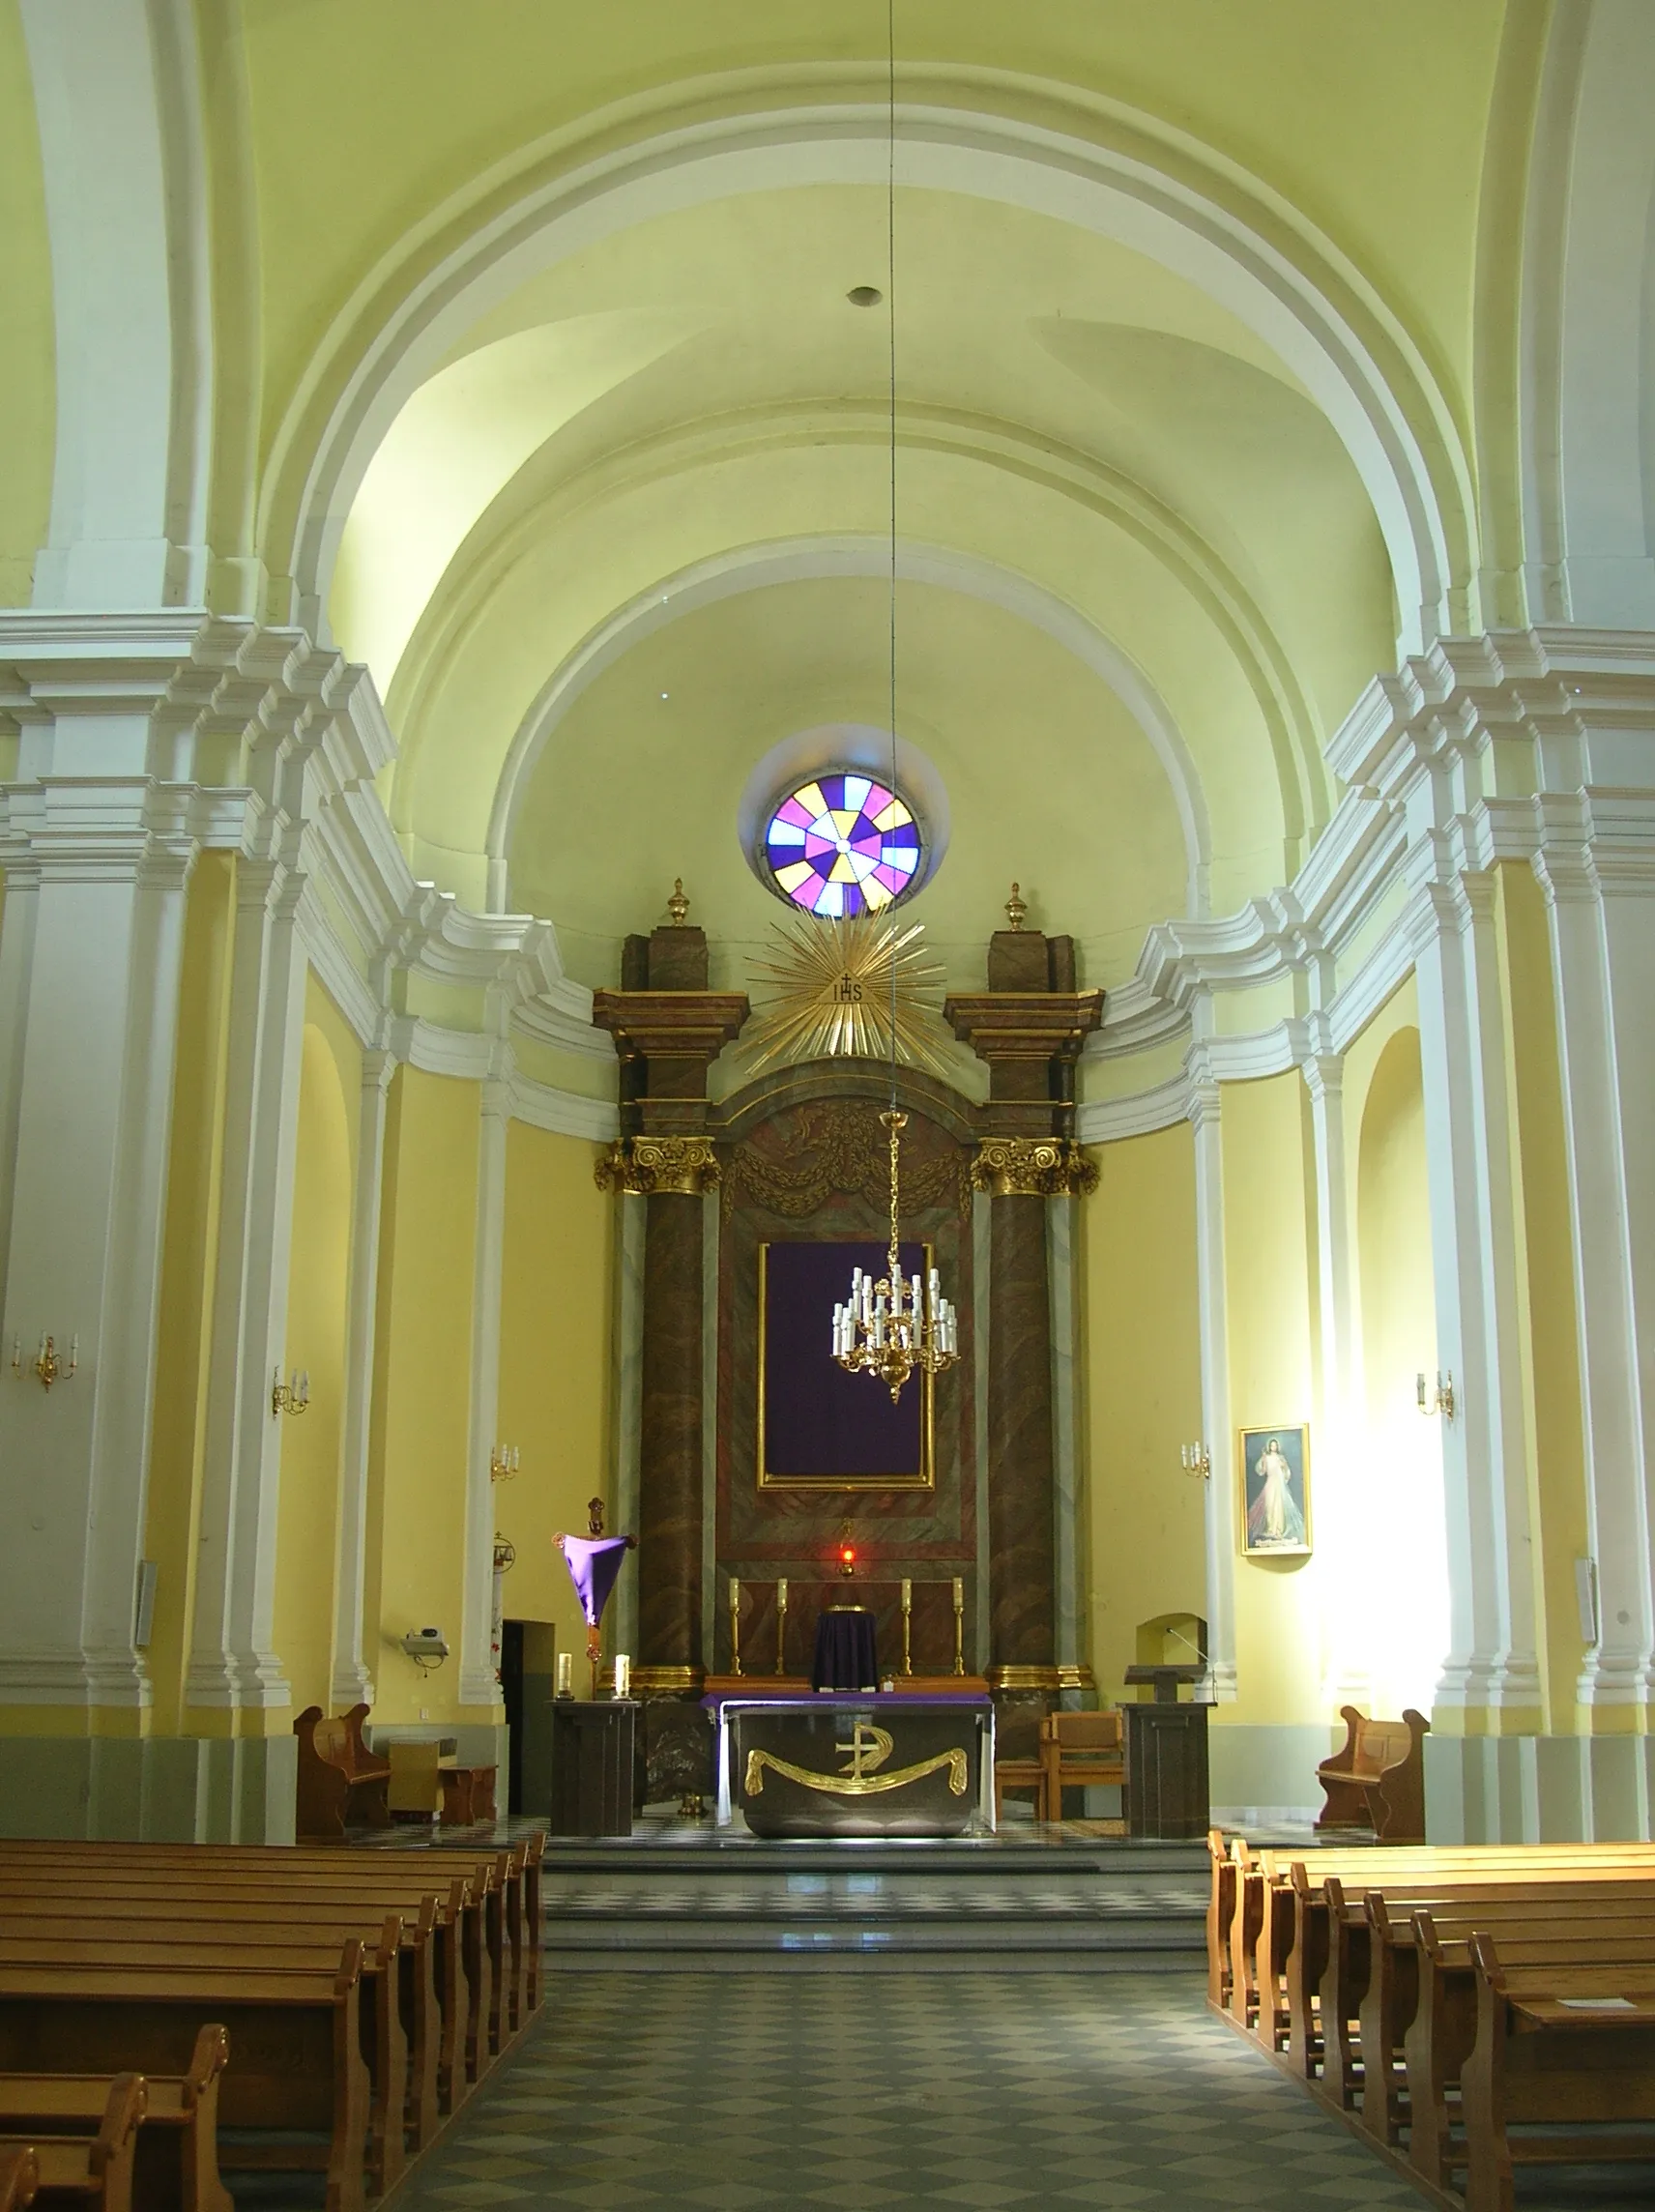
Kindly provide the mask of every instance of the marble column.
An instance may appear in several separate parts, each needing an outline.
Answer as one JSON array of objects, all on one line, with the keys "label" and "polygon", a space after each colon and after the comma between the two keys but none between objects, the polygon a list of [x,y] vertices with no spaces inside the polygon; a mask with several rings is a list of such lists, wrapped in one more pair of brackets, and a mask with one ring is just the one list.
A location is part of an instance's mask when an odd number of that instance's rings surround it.
[{"label": "marble column", "polygon": [[1007,1190],[992,1206],[988,1412],[990,1467],[989,1517],[993,1577],[990,1594],[991,1664],[996,1668],[1055,1670],[1056,1547],[1050,1303],[1044,1194]]},{"label": "marble column", "polygon": [[650,1798],[701,1792],[710,1787],[709,1736],[691,1700],[704,1680],[703,1628],[706,1374],[704,1195],[720,1181],[717,1156],[707,1131],[707,1071],[723,1048],[738,1035],[749,1010],[744,995],[711,992],[706,934],[686,921],[688,903],[680,890],[669,903],[672,922],[625,943],[622,990],[596,993],[593,1018],[615,1035],[622,1062],[623,1139],[597,1166],[598,1181],[645,1204],[638,1415],[637,1643],[632,1678],[634,1693],[646,1701],[644,1750]]},{"label": "marble column", "polygon": [[640,1438],[638,1667],[643,1671],[684,1672],[699,1665],[702,1650],[703,1412],[703,1208],[696,1194],[659,1191],[645,1198],[646,1219]]}]

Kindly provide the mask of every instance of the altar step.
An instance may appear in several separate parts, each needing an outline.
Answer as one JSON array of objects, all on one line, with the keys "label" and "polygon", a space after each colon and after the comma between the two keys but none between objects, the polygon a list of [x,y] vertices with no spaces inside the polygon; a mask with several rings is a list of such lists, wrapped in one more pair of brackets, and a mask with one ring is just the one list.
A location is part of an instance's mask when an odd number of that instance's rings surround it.
[{"label": "altar step", "polygon": [[990,1845],[711,1847],[707,1844],[552,1845],[543,1869],[548,1962],[600,1967],[741,1971],[816,1966],[895,1971],[1202,1970],[1207,1862],[1203,1847],[1118,1845],[1086,1848],[997,1841]]}]

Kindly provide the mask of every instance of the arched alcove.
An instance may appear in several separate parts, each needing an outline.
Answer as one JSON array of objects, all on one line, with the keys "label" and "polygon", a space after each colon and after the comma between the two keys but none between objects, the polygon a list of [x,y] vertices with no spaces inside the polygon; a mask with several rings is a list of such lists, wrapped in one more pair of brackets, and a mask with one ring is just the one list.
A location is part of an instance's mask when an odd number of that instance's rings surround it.
[{"label": "arched alcove", "polygon": [[1383,1046],[1369,1086],[1360,1125],[1357,1178],[1357,1240],[1361,1321],[1360,1442],[1357,1457],[1367,1585],[1382,1616],[1382,1633],[1371,1638],[1374,1711],[1395,1713],[1408,1703],[1429,1709],[1438,1667],[1450,1640],[1440,1424],[1417,1411],[1415,1377],[1420,1370],[1435,1373],[1436,1337],[1419,1032],[1405,1026]]}]

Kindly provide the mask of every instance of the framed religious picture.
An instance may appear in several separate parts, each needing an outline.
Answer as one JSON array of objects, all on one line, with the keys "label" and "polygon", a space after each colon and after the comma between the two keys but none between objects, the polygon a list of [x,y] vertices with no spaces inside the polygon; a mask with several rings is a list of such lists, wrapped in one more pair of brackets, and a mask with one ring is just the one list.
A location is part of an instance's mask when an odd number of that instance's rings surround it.
[{"label": "framed religious picture", "polygon": [[1272,1424],[1239,1431],[1241,1492],[1241,1548],[1245,1557],[1308,1555],[1312,1550],[1310,1522],[1308,1425]]},{"label": "framed religious picture", "polygon": [[[893,1405],[888,1389],[868,1374],[848,1373],[832,1354],[831,1318],[834,1305],[848,1295],[854,1266],[882,1276],[887,1267],[886,1246],[866,1240],[800,1240],[761,1243],[758,1252],[758,1486],[759,1490],[930,1490],[935,1485],[934,1378],[915,1375]],[[905,1241],[900,1247],[901,1266],[910,1274],[935,1265],[932,1246]]]}]

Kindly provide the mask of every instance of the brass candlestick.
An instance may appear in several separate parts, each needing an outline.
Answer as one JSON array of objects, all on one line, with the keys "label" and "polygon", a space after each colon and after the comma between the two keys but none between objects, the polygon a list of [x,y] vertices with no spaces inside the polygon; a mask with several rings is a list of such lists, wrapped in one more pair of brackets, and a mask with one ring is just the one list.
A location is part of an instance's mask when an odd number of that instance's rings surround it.
[{"label": "brass candlestick", "polygon": [[904,1578],[901,1584],[901,1601],[903,1654],[902,1673],[906,1677],[913,1674],[911,1653],[912,1591],[912,1580]]},{"label": "brass candlestick", "polygon": [[732,1661],[732,1674],[739,1677],[742,1674],[740,1647],[740,1586],[738,1578],[731,1576],[729,1586],[729,1607]]},{"label": "brass candlestick", "polygon": [[956,1577],[953,1581],[954,1643],[954,1657],[953,1674],[958,1676],[965,1674],[963,1647],[963,1620],[964,1599],[963,1579]]},{"label": "brass candlestick", "polygon": [[788,1603],[788,1583],[786,1578],[779,1578],[776,1586],[777,1645],[774,1672],[777,1676],[785,1675],[785,1631]]}]

